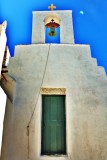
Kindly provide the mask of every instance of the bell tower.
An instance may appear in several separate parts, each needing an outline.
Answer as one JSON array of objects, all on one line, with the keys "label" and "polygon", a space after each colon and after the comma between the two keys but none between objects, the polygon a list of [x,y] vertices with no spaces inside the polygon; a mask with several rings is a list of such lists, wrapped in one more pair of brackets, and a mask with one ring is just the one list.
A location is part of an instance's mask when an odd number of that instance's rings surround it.
[{"label": "bell tower", "polygon": [[[55,21],[57,25],[53,27],[58,27],[59,24],[60,28],[60,43],[63,44],[74,44],[74,35],[73,31],[72,16],[72,12],[71,10],[63,11],[56,11],[50,10],[52,11],[39,11],[33,12],[33,20],[32,37],[32,43],[35,44],[41,43],[44,44],[45,42],[45,29],[46,25],[49,26],[46,24],[48,20],[48,23],[52,21],[50,20],[55,20]],[[52,27],[51,28],[52,30]]]}]

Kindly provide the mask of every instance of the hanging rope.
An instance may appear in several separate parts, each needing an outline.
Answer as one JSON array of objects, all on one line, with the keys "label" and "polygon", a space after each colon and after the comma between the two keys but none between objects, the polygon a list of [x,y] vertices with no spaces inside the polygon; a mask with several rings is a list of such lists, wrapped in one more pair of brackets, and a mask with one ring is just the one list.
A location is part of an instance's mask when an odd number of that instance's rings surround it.
[{"label": "hanging rope", "polygon": [[31,116],[27,126],[27,130],[28,142],[28,160],[29,158],[29,128],[33,117],[37,106],[38,101],[41,91],[41,87],[42,87],[45,75],[48,62],[50,52],[50,48],[51,44],[49,44],[49,48],[47,57],[45,67],[43,74],[42,80],[40,86],[39,92],[37,96],[36,102],[34,106],[36,106],[34,108]]}]

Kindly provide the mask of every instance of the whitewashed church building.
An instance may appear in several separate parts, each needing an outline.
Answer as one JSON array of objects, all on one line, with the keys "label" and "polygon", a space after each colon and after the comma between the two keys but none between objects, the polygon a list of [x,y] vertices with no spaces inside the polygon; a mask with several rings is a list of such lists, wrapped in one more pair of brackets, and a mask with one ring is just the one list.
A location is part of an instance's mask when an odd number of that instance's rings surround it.
[{"label": "whitewashed church building", "polygon": [[14,58],[10,58],[8,69],[8,73],[4,73],[5,79],[2,77],[0,84],[7,95],[6,111],[4,121],[4,128],[2,145],[1,156],[0,160],[107,160],[107,78],[104,70],[102,67],[98,67],[96,60],[91,57],[90,45],[85,45],[75,44],[74,37],[72,19],[72,10],[53,10],[54,6],[50,5],[51,11],[37,11],[33,12],[32,39],[32,44],[28,45],[17,45],[15,48],[15,54]]}]

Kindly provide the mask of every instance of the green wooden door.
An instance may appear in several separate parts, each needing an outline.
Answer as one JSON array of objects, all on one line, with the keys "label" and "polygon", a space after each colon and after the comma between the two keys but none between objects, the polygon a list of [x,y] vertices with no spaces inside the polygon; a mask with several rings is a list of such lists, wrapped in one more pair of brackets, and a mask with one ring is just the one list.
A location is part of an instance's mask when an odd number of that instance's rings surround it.
[{"label": "green wooden door", "polygon": [[42,97],[42,146],[41,151],[42,155],[46,155],[61,154],[66,154],[66,130],[65,113],[65,96],[55,95],[47,95]]}]

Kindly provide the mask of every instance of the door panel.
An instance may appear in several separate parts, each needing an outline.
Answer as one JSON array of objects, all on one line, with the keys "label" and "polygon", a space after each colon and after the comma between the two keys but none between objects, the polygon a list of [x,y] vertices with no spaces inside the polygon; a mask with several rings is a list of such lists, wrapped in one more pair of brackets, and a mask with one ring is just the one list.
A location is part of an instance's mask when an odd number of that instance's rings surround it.
[{"label": "door panel", "polygon": [[45,155],[50,154],[65,154],[66,152],[66,130],[65,113],[65,96],[55,95],[47,95],[42,97],[42,148],[41,153]]}]

